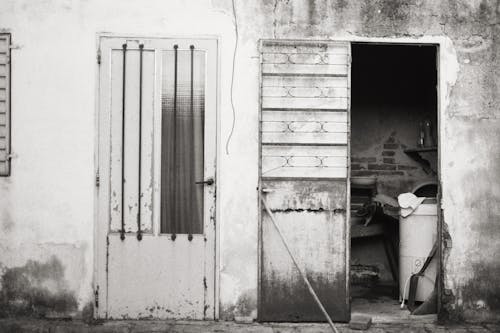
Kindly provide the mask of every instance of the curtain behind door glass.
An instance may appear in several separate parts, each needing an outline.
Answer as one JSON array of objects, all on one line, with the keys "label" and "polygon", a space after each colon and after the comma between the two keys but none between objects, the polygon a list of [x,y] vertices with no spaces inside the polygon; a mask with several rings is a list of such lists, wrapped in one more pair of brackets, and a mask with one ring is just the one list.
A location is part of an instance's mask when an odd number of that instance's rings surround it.
[{"label": "curtain behind door glass", "polygon": [[204,110],[205,76],[205,52],[196,50],[173,50],[162,51],[162,137],[161,160],[161,232],[177,234],[203,234],[203,201],[204,185],[194,183],[204,180]]}]

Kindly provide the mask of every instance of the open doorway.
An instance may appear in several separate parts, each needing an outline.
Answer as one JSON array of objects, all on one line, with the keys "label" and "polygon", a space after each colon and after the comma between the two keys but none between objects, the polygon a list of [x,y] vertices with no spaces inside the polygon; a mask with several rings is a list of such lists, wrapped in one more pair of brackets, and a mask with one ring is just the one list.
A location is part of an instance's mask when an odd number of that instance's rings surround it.
[{"label": "open doorway", "polygon": [[[406,308],[409,301],[416,307],[423,304],[435,312],[435,290],[437,275],[438,257],[436,253],[424,264],[431,254],[437,239],[438,145],[437,46],[427,45],[352,43],[351,162],[351,311],[389,318],[407,316],[411,312]],[[406,200],[414,207],[404,211],[406,216],[402,221],[397,197],[404,193],[413,193],[416,198],[407,194]],[[418,279],[418,285],[410,283],[410,275],[423,269],[423,277]],[[399,310],[403,298],[405,305],[404,310]],[[416,290],[415,296],[410,295]]]}]

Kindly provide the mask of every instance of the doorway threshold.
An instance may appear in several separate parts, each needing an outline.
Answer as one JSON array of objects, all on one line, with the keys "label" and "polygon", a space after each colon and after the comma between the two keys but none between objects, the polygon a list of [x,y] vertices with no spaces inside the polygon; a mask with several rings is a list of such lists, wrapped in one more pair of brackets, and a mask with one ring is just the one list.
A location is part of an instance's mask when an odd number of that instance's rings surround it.
[{"label": "doorway threshold", "polygon": [[398,301],[398,300],[388,297],[380,297],[371,299],[361,298],[353,298],[351,305],[351,315],[357,314],[361,314],[372,317],[372,323],[395,324],[425,323],[431,324],[437,322],[437,314],[423,315],[411,315],[406,306],[402,310]]}]

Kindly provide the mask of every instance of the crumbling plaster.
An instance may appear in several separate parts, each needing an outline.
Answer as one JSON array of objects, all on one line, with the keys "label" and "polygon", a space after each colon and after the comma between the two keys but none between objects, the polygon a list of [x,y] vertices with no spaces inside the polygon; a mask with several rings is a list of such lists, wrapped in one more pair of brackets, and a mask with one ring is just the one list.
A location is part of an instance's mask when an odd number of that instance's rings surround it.
[{"label": "crumbling plaster", "polygon": [[[13,269],[23,269],[31,260],[43,265],[54,256],[62,265],[66,290],[76,297],[79,311],[93,302],[94,232],[95,193],[94,180],[97,126],[96,105],[98,88],[96,55],[99,35],[104,33],[140,36],[211,36],[219,39],[220,60],[225,64],[220,70],[220,107],[223,111],[218,131],[226,137],[231,123],[228,93],[229,89],[234,32],[231,16],[211,7],[209,1],[150,1],[146,4],[142,1],[89,1],[63,0],[41,1],[5,1],[0,2],[0,30],[11,33],[14,46],[12,54],[12,173],[10,177],[0,178],[0,261],[3,273]],[[235,226],[241,226],[246,219],[256,220],[256,211],[251,207],[241,209],[250,198],[244,196],[229,200],[220,199],[220,221],[231,219]],[[248,165],[253,165],[257,149],[245,142],[254,129],[245,127],[236,133],[230,147],[231,155]],[[223,193],[227,184],[239,183],[238,191],[254,195],[256,176],[253,182],[244,182],[242,173],[231,173],[224,169],[226,157],[222,156],[218,174],[227,174],[235,177],[218,177],[218,190]],[[239,250],[241,257],[256,258],[256,230],[254,239],[237,241],[238,230],[231,230],[220,239],[231,237],[235,233],[235,243],[248,245],[248,249]],[[245,63],[254,61],[245,57],[240,63],[239,73],[250,67],[257,74],[257,64],[249,66]],[[248,271],[239,269],[242,276],[255,276],[256,268],[249,267]],[[69,306],[61,315],[76,315]],[[247,107],[256,109],[258,96],[255,89],[255,104]],[[250,151],[241,151],[240,147],[249,147]],[[247,108],[242,115],[252,114]]]},{"label": "crumbling plaster", "polygon": [[[498,41],[500,34],[500,1],[396,1],[390,0],[349,2],[345,1],[274,0],[259,4],[251,3],[239,4],[240,26],[253,28],[252,21],[263,8],[270,17],[266,23],[272,26],[262,34],[256,37],[254,29],[240,29],[243,41],[258,38],[339,39],[378,42],[435,43],[440,45],[440,78],[439,111],[441,142],[440,161],[441,181],[443,188],[442,198],[444,238],[447,247],[443,249],[443,292],[441,318],[455,320],[496,320],[500,319],[498,279],[496,257],[500,250],[498,238],[498,222],[500,204],[499,183],[500,127],[498,113],[500,99],[499,78],[500,71]],[[257,30],[257,34],[262,33],[261,25]]]},{"label": "crumbling plaster", "polygon": [[447,318],[495,320],[500,318],[498,265],[495,259],[500,250],[498,219],[500,203],[500,162],[499,77],[498,46],[500,1],[455,1],[393,0],[363,1],[291,0],[235,1],[239,38],[234,74],[235,129],[226,153],[225,148],[234,117],[230,105],[232,60],[235,37],[231,0],[151,1],[128,0],[124,1],[71,0],[29,1],[3,0],[0,4],[0,29],[11,32],[16,49],[12,53],[12,153],[12,177],[0,179],[1,252],[0,261],[5,268],[22,267],[30,260],[48,261],[53,255],[63,262],[68,287],[77,297],[79,309],[91,301],[94,227],[94,193],[93,184],[96,125],[95,121],[96,83],[96,35],[100,32],[149,36],[218,36],[220,43],[219,162],[217,174],[219,250],[218,261],[220,266],[219,295],[221,318],[231,318],[235,315],[256,315],[258,252],[257,192],[258,176],[258,40],[262,38],[301,38],[353,40],[383,42],[427,42],[440,44],[440,93],[441,159],[444,223],[447,248],[444,252],[444,284],[443,313]]}]

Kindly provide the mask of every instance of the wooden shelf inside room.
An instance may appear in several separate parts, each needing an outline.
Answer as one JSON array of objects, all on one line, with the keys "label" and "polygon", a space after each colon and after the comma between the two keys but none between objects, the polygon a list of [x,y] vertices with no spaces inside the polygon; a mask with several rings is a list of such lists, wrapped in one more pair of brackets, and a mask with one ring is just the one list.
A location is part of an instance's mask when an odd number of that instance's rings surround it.
[{"label": "wooden shelf inside room", "polygon": [[431,152],[437,152],[437,146],[432,146],[430,147],[420,147],[405,149],[404,152],[406,154],[411,158],[421,165],[424,171],[428,174],[436,175],[437,173],[433,170],[432,169],[430,163],[420,155],[420,153]]}]

